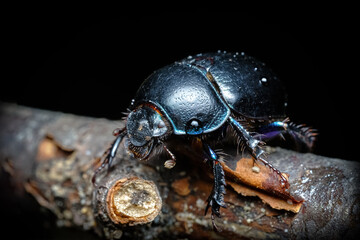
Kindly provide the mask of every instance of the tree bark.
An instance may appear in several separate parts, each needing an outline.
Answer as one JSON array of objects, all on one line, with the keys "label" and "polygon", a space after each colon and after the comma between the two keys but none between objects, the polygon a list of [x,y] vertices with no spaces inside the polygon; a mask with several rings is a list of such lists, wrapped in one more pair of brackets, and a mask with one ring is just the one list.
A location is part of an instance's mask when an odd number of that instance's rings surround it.
[{"label": "tree bark", "polygon": [[[203,216],[207,198],[212,188],[212,180],[207,171],[192,162],[191,158],[181,158],[177,160],[177,165],[170,170],[164,168],[160,158],[150,162],[140,162],[129,157],[122,145],[110,170],[104,169],[97,178],[96,186],[91,181],[94,171],[101,163],[101,157],[113,139],[112,132],[116,127],[122,127],[124,122],[119,122],[35,109],[3,103],[0,108],[0,157],[3,176],[7,176],[14,192],[21,196],[32,195],[41,207],[50,210],[55,217],[56,225],[62,227],[72,227],[92,232],[106,239],[126,238],[147,239],[177,239],[181,238],[200,239],[302,239],[310,238],[353,239],[359,235],[360,211],[360,164],[356,162],[324,157],[308,153],[304,154],[279,148],[271,148],[268,161],[283,172],[288,173],[291,196],[304,199],[304,202],[287,198],[280,200],[266,200],[274,197],[265,189],[247,185],[245,180],[239,176],[227,174],[227,192],[225,196],[226,209],[221,209],[222,218],[216,219],[216,223],[222,232],[213,231],[210,214]],[[282,206],[276,207],[282,200],[289,208]],[[252,170],[255,175],[263,166]]]}]

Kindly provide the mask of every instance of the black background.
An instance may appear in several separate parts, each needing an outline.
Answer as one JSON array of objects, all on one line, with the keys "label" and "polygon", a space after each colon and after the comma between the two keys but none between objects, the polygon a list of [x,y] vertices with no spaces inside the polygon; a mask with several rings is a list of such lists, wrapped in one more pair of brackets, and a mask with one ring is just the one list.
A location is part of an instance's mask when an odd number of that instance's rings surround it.
[{"label": "black background", "polygon": [[4,36],[9,42],[5,47],[9,53],[6,57],[5,71],[10,71],[4,79],[0,100],[34,107],[66,112],[89,116],[119,119],[125,111],[138,87],[144,79],[156,69],[193,54],[210,51],[225,50],[231,52],[244,52],[268,64],[279,76],[286,86],[289,95],[288,114],[291,120],[298,123],[304,123],[318,129],[319,135],[315,153],[327,156],[353,160],[357,160],[356,141],[358,130],[358,101],[356,97],[358,86],[356,72],[358,56],[355,52],[355,45],[358,39],[356,29],[355,16],[349,13],[308,12],[277,14],[248,13],[244,12],[217,12],[213,10],[198,9],[186,12],[164,12],[124,15],[120,13],[114,17],[99,17],[95,13],[83,14],[54,14],[50,11],[13,17],[6,26],[10,31]]},{"label": "black background", "polygon": [[[317,154],[351,160],[357,160],[357,138],[359,134],[358,107],[358,53],[356,48],[359,41],[355,14],[335,8],[330,12],[323,9],[316,11],[284,12],[280,14],[272,12],[216,11],[216,9],[200,8],[185,12],[162,11],[154,12],[150,9],[146,14],[128,13],[126,8],[118,8],[118,12],[113,16],[100,14],[96,11],[88,12],[81,8],[71,13],[60,11],[53,7],[48,9],[13,11],[3,23],[2,36],[3,42],[3,73],[0,100],[33,107],[103,118],[120,119],[142,81],[156,69],[193,54],[221,50],[232,52],[244,52],[268,64],[280,77],[287,89],[289,97],[288,114],[292,121],[306,124],[318,129],[319,135],[315,151]],[[43,235],[37,232],[43,225],[30,221],[39,216],[37,212],[29,212],[29,208],[23,221],[27,231],[17,234],[21,236],[38,238]],[[5,218],[15,218],[13,214],[14,208],[23,217],[25,206],[23,210],[8,203],[10,212],[5,212]],[[51,238],[61,238],[56,231]],[[71,231],[70,236],[76,236]]]}]

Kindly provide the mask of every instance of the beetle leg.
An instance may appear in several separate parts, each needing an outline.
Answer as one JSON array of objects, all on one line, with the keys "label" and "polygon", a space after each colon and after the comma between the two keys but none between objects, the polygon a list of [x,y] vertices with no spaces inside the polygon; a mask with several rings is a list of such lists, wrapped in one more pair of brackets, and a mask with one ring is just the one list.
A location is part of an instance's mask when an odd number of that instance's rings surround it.
[{"label": "beetle leg", "polygon": [[226,193],[225,188],[226,184],[225,179],[225,175],[222,167],[219,161],[217,154],[206,144],[204,144],[204,148],[205,158],[209,161],[207,161],[212,168],[214,177],[214,183],[212,191],[210,195],[207,200],[207,205],[205,209],[205,216],[210,206],[212,213],[211,217],[213,226],[215,230],[219,230],[215,223],[215,216],[221,218],[220,211],[220,207],[226,208],[224,200],[224,194]]},{"label": "beetle leg", "polygon": [[229,117],[230,123],[231,125],[235,130],[238,134],[241,140],[244,140],[245,144],[245,148],[246,147],[250,150],[250,154],[256,159],[257,159],[262,155],[265,153],[263,149],[260,146],[264,144],[262,141],[258,140],[251,136],[247,130],[238,122],[233,118],[231,117]]},{"label": "beetle leg", "polygon": [[306,125],[298,125],[292,122],[289,122],[288,118],[283,121],[276,121],[264,126],[259,128],[260,136],[259,134],[259,139],[270,139],[279,135],[284,138],[283,134],[287,134],[291,136],[294,140],[299,150],[305,146],[307,151],[311,150],[314,144],[315,138],[317,134],[315,130],[305,126]]},{"label": "beetle leg", "polygon": [[233,127],[240,137],[245,143],[245,144],[254,160],[256,160],[260,161],[274,171],[280,178],[280,183],[282,187],[287,188],[289,187],[289,184],[287,180],[279,170],[277,169],[263,157],[267,153],[260,147],[265,143],[261,141],[256,139],[248,133],[246,129],[238,122],[233,118],[229,116],[229,120],[232,127]]},{"label": "beetle leg", "polygon": [[108,170],[110,169],[112,162],[117,152],[119,146],[124,136],[127,134],[126,129],[127,128],[122,128],[124,129],[117,129],[114,131],[114,135],[116,136],[115,140],[113,141],[109,149],[104,153],[102,158],[104,159],[101,165],[96,169],[92,178],[92,183],[95,184],[97,174],[107,165],[108,166]]}]

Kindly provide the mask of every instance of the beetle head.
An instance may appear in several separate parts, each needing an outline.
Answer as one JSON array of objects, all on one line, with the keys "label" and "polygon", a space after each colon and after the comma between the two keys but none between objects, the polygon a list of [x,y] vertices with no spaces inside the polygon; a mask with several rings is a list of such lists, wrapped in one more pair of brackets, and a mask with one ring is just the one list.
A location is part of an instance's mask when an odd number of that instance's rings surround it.
[{"label": "beetle head", "polygon": [[164,120],[161,113],[153,105],[147,104],[145,105],[141,105],[130,113],[127,118],[127,127],[128,138],[132,146],[133,147],[129,149],[134,153],[135,157],[144,158],[148,156],[151,152],[154,138],[159,137],[163,135],[168,131],[168,127]]}]

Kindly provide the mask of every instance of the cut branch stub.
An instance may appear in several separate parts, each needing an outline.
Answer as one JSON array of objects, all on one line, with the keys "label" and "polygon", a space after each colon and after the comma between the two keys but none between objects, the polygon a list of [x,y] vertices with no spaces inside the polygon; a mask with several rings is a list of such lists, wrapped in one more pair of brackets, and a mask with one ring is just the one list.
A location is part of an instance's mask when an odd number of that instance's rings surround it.
[{"label": "cut branch stub", "polygon": [[107,209],[109,216],[113,223],[118,224],[123,224],[134,225],[147,223],[153,221],[160,211],[162,206],[162,201],[156,185],[152,181],[148,181],[137,177],[133,177],[129,178],[124,178],[117,181],[109,190],[107,194]]}]

